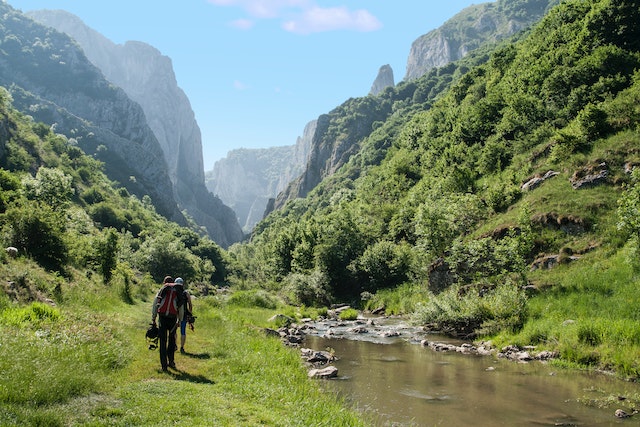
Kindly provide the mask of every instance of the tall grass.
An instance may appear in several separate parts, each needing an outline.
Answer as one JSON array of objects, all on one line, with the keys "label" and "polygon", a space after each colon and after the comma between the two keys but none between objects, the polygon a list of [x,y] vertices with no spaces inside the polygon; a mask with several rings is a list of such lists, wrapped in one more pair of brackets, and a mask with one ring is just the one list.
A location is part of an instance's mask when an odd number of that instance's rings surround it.
[{"label": "tall grass", "polygon": [[425,287],[417,283],[407,282],[395,288],[378,290],[375,294],[367,295],[364,304],[364,308],[368,310],[373,310],[383,307],[387,315],[393,315],[408,314],[413,312],[417,305],[427,297],[427,292]]},{"label": "tall grass", "polygon": [[622,376],[637,378],[640,374],[640,330],[637,325],[640,320],[640,295],[638,291],[639,279],[633,265],[628,262],[629,252],[634,249],[629,245],[608,258],[603,258],[601,254],[586,256],[578,262],[557,268],[547,276],[548,283],[556,283],[529,300],[529,317],[522,329],[516,333],[506,331],[498,335],[495,340],[498,344],[514,343],[524,345],[529,344],[560,351],[564,362],[585,368],[611,369]]},{"label": "tall grass", "polygon": [[503,329],[511,330],[518,329],[525,320],[527,309],[526,302],[527,298],[523,290],[516,284],[508,280],[499,284],[493,289],[484,292],[474,289],[465,292],[458,286],[452,286],[440,294],[431,296],[424,302],[420,304],[412,315],[412,320],[419,324],[430,324],[440,330],[458,330],[470,333],[491,334]]}]

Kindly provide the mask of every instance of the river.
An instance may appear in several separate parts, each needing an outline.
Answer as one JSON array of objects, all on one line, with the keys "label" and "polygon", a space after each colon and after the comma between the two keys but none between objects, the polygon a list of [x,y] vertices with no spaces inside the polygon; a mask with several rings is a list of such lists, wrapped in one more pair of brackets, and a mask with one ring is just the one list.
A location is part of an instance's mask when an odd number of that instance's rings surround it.
[{"label": "river", "polygon": [[[331,364],[338,369],[338,377],[322,383],[327,390],[337,393],[359,410],[371,416],[378,426],[640,426],[640,414],[622,420],[614,415],[616,409],[631,410],[622,398],[640,393],[638,384],[621,381],[604,374],[576,372],[554,367],[541,362],[518,363],[493,356],[467,355],[455,352],[437,352],[420,345],[421,332],[398,320],[375,319],[376,327],[357,334],[347,333],[355,327],[353,323],[316,323],[305,338],[303,346],[317,350],[331,349],[339,359]],[[614,403],[603,409],[589,402],[602,401],[613,396]],[[382,336],[381,331],[397,330],[400,335],[392,337]],[[443,337],[429,336],[429,340],[456,342]]]}]

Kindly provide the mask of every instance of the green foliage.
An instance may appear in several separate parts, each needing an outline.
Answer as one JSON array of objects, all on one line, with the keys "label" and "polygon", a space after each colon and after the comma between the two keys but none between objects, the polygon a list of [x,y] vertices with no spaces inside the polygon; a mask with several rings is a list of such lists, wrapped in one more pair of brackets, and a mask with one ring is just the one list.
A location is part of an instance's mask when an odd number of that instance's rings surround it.
[{"label": "green foliage", "polygon": [[247,308],[252,308],[256,307],[260,308],[275,309],[277,305],[277,301],[268,293],[262,290],[249,290],[245,291],[235,291],[229,298],[227,302],[230,305]]},{"label": "green foliage", "polygon": [[23,206],[15,206],[8,209],[2,217],[3,229],[5,240],[8,244],[27,254],[46,268],[60,271],[64,269],[67,258],[67,246],[63,238],[64,228],[64,222],[59,213],[54,211],[49,205],[40,203],[30,203]]},{"label": "green foliage", "polygon": [[285,293],[294,304],[315,307],[319,307],[331,304],[331,291],[329,282],[329,278],[319,270],[315,270],[308,274],[302,273],[291,273],[283,280]]},{"label": "green foliage", "polygon": [[27,198],[31,200],[38,200],[48,205],[55,210],[63,210],[67,208],[71,197],[73,193],[72,185],[72,178],[60,170],[44,167],[40,167],[35,178],[27,177],[23,180],[23,184]]},{"label": "green foliage", "polygon": [[96,255],[98,262],[99,269],[103,276],[103,279],[105,284],[110,281],[117,263],[118,235],[114,229],[109,228],[105,232],[102,240],[96,240]]},{"label": "green foliage", "polygon": [[14,326],[19,326],[26,324],[40,325],[44,322],[55,322],[61,319],[61,315],[59,310],[43,303],[36,302],[25,307],[9,309],[0,312],[0,321],[4,324]]},{"label": "green foliage", "polygon": [[356,272],[365,275],[363,289],[372,292],[379,289],[397,286],[407,280],[412,267],[412,259],[410,249],[408,245],[398,245],[392,242],[386,241],[379,241],[366,248],[360,257],[352,264],[351,268]]},{"label": "green foliage", "polygon": [[349,309],[342,310],[339,314],[339,319],[342,320],[356,320],[358,317],[358,312],[357,310],[352,308],[347,308]]},{"label": "green foliage", "polygon": [[156,282],[161,283],[165,276],[170,275],[173,277],[182,277],[186,280],[193,276],[195,272],[192,260],[193,255],[186,248],[182,242],[173,238],[169,235],[162,235],[155,238],[151,238],[144,241],[135,257],[137,265],[144,271],[148,271]]},{"label": "green foliage", "polygon": [[520,329],[527,317],[526,295],[523,290],[519,288],[518,284],[510,281],[505,281],[492,288],[468,289],[463,289],[458,286],[452,287],[438,295],[431,295],[428,300],[418,306],[412,317],[413,321],[422,324],[431,324],[441,330],[467,334],[472,334],[476,331],[481,334],[494,334],[500,330],[508,330],[515,331]]},{"label": "green foliage", "polygon": [[622,194],[619,199],[617,212],[618,218],[618,228],[624,231],[630,236],[634,236],[636,240],[640,239],[640,169],[635,169],[632,175],[633,181]]}]

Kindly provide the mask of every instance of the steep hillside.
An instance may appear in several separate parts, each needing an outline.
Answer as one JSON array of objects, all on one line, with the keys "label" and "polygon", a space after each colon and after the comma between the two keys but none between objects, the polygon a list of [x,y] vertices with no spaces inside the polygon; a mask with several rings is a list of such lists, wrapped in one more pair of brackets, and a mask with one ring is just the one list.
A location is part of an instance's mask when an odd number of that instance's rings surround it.
[{"label": "steep hillside", "polygon": [[143,110],[120,89],[105,80],[100,71],[88,61],[83,53],[69,37],[36,23],[13,9],[4,2],[0,6],[0,37],[2,41],[0,48],[0,85],[10,89],[16,107],[38,120],[55,126],[56,132],[65,134],[86,151],[105,161],[107,172],[111,178],[120,182],[134,194],[151,197],[159,212],[171,219],[186,223],[175,201],[163,154],[156,138],[146,122]]},{"label": "steep hillside", "polygon": [[[217,282],[224,282],[226,271],[221,249],[209,239],[166,219],[157,212],[149,197],[139,198],[107,178],[103,171],[104,164],[83,152],[74,140],[52,132],[48,125],[18,113],[12,106],[10,95],[4,88],[0,88],[0,238],[3,248],[14,247],[13,253],[0,252],[0,260],[4,265],[9,255],[14,255],[16,265],[23,263],[58,274],[63,277],[100,275],[105,284],[125,287],[126,292],[131,292],[135,284],[151,278],[158,284],[166,274],[179,274],[192,283],[207,289]],[[12,270],[0,289],[0,306],[6,294],[17,303],[52,297],[52,287],[41,282],[25,268],[24,276],[16,278]]]},{"label": "steep hillside", "polygon": [[[279,195],[274,204],[274,211],[282,208],[286,202],[305,196],[323,180],[329,177],[343,166],[349,159],[360,151],[365,140],[374,134],[378,127],[394,114],[412,114],[413,110],[428,106],[451,81],[465,72],[469,66],[483,60],[483,50],[525,27],[524,22],[531,23],[539,19],[546,6],[555,1],[539,0],[502,0],[495,3],[490,3],[466,9],[446,27],[455,27],[455,38],[464,33],[465,46],[464,57],[468,59],[459,66],[442,67],[435,71],[432,63],[428,66],[419,65],[420,71],[413,74],[424,78],[406,79],[395,88],[390,85],[375,96],[371,95],[365,98],[352,98],[328,113],[318,118],[318,127],[312,141],[310,160],[303,174]],[[409,62],[435,61],[443,65],[451,62],[443,56],[435,60],[433,53],[426,48],[412,51]],[[480,33],[474,29],[478,19],[482,21],[497,21],[493,25],[489,25]],[[510,22],[508,32],[497,22]],[[427,46],[429,42],[416,42],[413,46]],[[515,25],[517,21],[523,25]]]},{"label": "steep hillside", "polygon": [[[517,340],[524,344],[543,344],[562,353],[569,361],[604,366],[610,363],[634,375],[640,372],[640,358],[623,356],[640,345],[635,338],[625,345],[616,341],[619,334],[630,334],[637,315],[634,310],[621,309],[610,319],[612,307],[628,298],[639,303],[629,292],[638,284],[635,272],[621,261],[630,250],[629,262],[636,267],[638,225],[634,215],[640,205],[637,180],[629,174],[639,162],[640,39],[640,9],[636,2],[619,0],[573,1],[556,6],[521,41],[505,42],[492,51],[486,61],[472,67],[455,64],[469,70],[429,105],[414,104],[412,111],[377,125],[356,156],[302,199],[291,200],[256,227],[251,244],[236,254],[250,268],[245,272],[302,304],[323,304],[342,300],[364,305],[382,291],[405,289],[406,311],[414,311],[416,321],[468,337],[523,331]],[[562,320],[593,319],[599,326],[561,329]],[[353,107],[359,104],[353,100],[340,108]],[[384,157],[381,162],[370,160],[377,155]],[[610,335],[603,332],[612,328],[618,332]]]},{"label": "steep hillside", "polygon": [[168,169],[168,173],[173,185],[174,195],[181,209],[185,210],[199,225],[205,227],[212,238],[225,247],[242,239],[243,234],[232,210],[208,193],[205,187],[201,135],[188,99],[184,93],[177,85],[170,58],[164,56],[156,49],[142,42],[128,42],[123,45],[117,45],[87,26],[77,17],[65,11],[40,10],[27,13],[30,17],[41,23],[67,34],[79,43],[87,57],[104,75],[108,80],[125,91],[130,98],[142,107],[148,123],[162,148]]}]

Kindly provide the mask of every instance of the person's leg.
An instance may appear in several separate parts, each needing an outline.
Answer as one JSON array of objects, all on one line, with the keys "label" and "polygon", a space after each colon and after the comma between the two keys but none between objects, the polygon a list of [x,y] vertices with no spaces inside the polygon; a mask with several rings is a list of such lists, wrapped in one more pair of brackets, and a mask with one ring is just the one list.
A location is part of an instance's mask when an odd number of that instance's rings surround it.
[{"label": "person's leg", "polygon": [[184,346],[186,342],[186,331],[187,321],[182,319],[180,327],[181,335],[181,340],[180,351],[181,353],[185,353]]},{"label": "person's leg", "polygon": [[169,331],[167,327],[167,323],[163,317],[160,317],[159,326],[159,348],[160,360],[161,366],[163,371],[166,371],[168,366],[167,362],[168,336]]},{"label": "person's leg", "polygon": [[177,326],[175,317],[170,319],[172,326],[169,332],[169,336],[167,348],[167,361],[169,367],[175,368],[174,358],[176,347],[176,332]]}]

